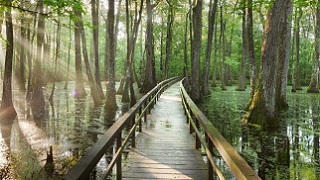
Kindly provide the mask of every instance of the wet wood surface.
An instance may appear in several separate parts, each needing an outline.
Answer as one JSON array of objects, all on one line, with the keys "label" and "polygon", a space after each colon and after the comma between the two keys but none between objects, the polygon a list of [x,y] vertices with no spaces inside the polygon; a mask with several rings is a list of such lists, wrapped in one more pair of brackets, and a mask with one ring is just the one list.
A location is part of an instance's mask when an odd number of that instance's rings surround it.
[{"label": "wet wood surface", "polygon": [[148,116],[147,121],[143,126],[143,131],[137,135],[136,147],[131,150],[128,155],[123,170],[123,179],[198,179],[196,180],[207,179],[207,167],[199,151],[195,149],[195,141],[193,135],[189,134],[189,129],[186,123],[186,117],[181,102],[179,91],[179,83],[176,83],[165,91],[161,96],[154,108]]}]

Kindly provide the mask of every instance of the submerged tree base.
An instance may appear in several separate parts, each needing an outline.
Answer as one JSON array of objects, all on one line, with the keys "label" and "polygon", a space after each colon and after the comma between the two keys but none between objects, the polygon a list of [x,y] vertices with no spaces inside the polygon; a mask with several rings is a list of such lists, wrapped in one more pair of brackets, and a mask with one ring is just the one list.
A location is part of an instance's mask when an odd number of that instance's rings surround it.
[{"label": "submerged tree base", "polygon": [[264,105],[262,98],[262,97],[258,94],[262,92],[256,92],[255,94],[250,101],[247,112],[244,117],[243,116],[242,122],[249,125],[253,125],[259,127],[263,130],[273,129],[279,127],[279,124],[277,120],[276,116],[272,117],[270,117],[266,114],[268,114],[266,107]]},{"label": "submerged tree base", "polygon": [[308,88],[307,91],[307,93],[319,93],[319,89],[315,88]]}]

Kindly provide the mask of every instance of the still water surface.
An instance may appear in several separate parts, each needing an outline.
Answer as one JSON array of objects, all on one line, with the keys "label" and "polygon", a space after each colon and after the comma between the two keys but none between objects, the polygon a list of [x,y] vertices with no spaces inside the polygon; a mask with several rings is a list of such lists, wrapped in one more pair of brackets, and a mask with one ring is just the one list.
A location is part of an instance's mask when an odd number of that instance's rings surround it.
[{"label": "still water surface", "polygon": [[319,94],[307,94],[305,89],[296,93],[291,93],[288,87],[288,97],[289,109],[281,114],[280,123],[280,128],[269,131],[260,131],[254,128],[250,128],[241,124],[241,118],[245,113],[245,109],[248,103],[250,95],[250,90],[243,92],[235,91],[236,87],[229,87],[227,91],[221,91],[220,88],[212,89],[210,96],[206,97],[199,107],[213,124],[217,127],[222,134],[260,175],[266,179],[308,179],[306,180],[320,179],[319,142],[320,129],[319,128],[320,98]]},{"label": "still water surface", "polygon": [[[121,103],[121,96],[117,96],[118,111],[110,117],[106,117],[102,106],[94,107],[90,94],[89,87],[86,85],[87,97],[83,99],[76,99],[71,95],[74,88],[74,82],[69,82],[68,90],[63,88],[65,83],[61,82],[56,84],[56,88],[53,101],[53,105],[47,102],[40,119],[35,119],[28,104],[25,100],[25,94],[15,89],[13,95],[14,103],[18,116],[12,124],[1,123],[0,144],[0,179],[51,179],[47,176],[48,166],[43,167],[47,161],[47,155],[50,151],[50,146],[52,146],[54,165],[53,171],[49,165],[49,172],[53,172],[53,174],[48,175],[55,179],[60,179],[62,175],[66,173],[70,167],[78,161],[84,153],[113,123],[118,117],[128,110],[128,104]],[[99,162],[96,171],[101,171],[106,164],[106,157]],[[48,100],[50,94],[52,85],[48,85],[44,90],[44,94]],[[138,98],[142,96],[137,94]]]},{"label": "still water surface", "polygon": [[[44,166],[51,145],[52,146],[54,163],[53,178],[58,179],[73,165],[74,165],[83,154],[108,128],[116,119],[128,109],[128,105],[120,103],[121,97],[117,96],[119,108],[116,115],[107,118],[103,112],[103,107],[94,107],[93,102],[89,95],[85,99],[76,99],[71,96],[74,88],[74,82],[69,83],[68,89],[63,89],[64,82],[57,83],[53,104],[47,103],[41,119],[35,120],[25,99],[25,95],[14,89],[14,104],[19,116],[12,124],[1,123],[0,144],[0,179],[48,179]],[[259,174],[267,179],[316,179],[320,177],[319,142],[319,124],[320,100],[319,94],[306,94],[305,90],[295,93],[288,92],[289,109],[281,114],[281,127],[272,131],[261,131],[241,125],[241,118],[245,112],[245,108],[248,102],[250,94],[249,90],[242,92],[235,91],[235,87],[229,87],[227,91],[222,91],[218,88],[211,91],[211,96],[206,97],[199,107],[225,137],[240,153],[257,172],[260,168]],[[105,167],[107,156],[100,161],[96,170],[98,174]],[[51,84],[44,91],[47,100],[51,89]],[[287,158],[285,151],[289,152]],[[86,92],[89,94],[89,87]]]}]

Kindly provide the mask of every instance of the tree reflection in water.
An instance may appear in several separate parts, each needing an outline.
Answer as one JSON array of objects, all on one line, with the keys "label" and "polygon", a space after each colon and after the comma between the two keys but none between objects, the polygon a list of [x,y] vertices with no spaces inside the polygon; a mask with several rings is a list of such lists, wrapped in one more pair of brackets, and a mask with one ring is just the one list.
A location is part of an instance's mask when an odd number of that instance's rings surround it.
[{"label": "tree reflection in water", "polygon": [[[0,144],[1,155],[0,170],[0,179],[6,175],[11,174],[7,170],[11,167],[15,167],[15,175],[8,175],[14,179],[18,178],[27,179],[34,177],[40,178],[43,174],[43,179],[48,179],[44,166],[50,157],[50,146],[52,146],[52,158],[54,165],[53,177],[60,177],[66,173],[98,139],[128,108],[127,104],[121,104],[121,97],[117,96],[119,108],[113,115],[105,116],[103,111],[103,107],[95,107],[90,96],[88,96],[83,99],[76,99],[71,96],[71,93],[74,88],[74,82],[69,82],[68,89],[64,89],[64,82],[56,84],[55,95],[51,104],[47,100],[51,90],[51,86],[43,90],[47,103],[43,106],[30,108],[29,104],[24,100],[26,95],[14,90],[14,104],[18,114],[17,119],[11,124],[5,124],[4,120],[0,125],[1,129]],[[98,177],[106,167],[109,154],[107,154],[98,164],[93,174],[93,178]],[[2,162],[4,158],[1,157],[7,157],[9,161]],[[110,151],[112,157],[113,150]]]},{"label": "tree reflection in water", "polygon": [[319,121],[320,97],[316,94],[308,94],[304,91],[300,91],[296,93],[288,93],[288,97],[289,109],[280,115],[280,128],[276,129],[272,131],[264,132],[251,127],[241,125],[241,117],[245,114],[245,110],[250,96],[249,90],[243,92],[235,91],[233,87],[226,91],[222,91],[218,88],[211,91],[211,96],[203,101],[199,106],[200,108],[224,136],[260,175],[266,179],[302,179],[306,177],[313,179],[320,177],[319,156]]}]

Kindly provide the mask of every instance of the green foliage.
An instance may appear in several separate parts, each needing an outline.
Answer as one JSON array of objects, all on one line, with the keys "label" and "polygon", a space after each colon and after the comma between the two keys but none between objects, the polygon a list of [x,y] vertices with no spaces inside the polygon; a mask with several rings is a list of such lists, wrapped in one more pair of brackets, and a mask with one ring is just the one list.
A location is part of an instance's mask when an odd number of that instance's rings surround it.
[{"label": "green foliage", "polygon": [[56,1],[48,0],[43,0],[44,6],[50,7],[51,13],[52,14],[56,13],[56,14],[60,16],[73,15],[73,8],[77,10],[83,12],[87,12],[84,10],[84,6],[83,1],[79,0],[54,0]]}]

